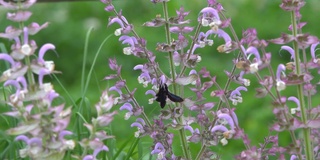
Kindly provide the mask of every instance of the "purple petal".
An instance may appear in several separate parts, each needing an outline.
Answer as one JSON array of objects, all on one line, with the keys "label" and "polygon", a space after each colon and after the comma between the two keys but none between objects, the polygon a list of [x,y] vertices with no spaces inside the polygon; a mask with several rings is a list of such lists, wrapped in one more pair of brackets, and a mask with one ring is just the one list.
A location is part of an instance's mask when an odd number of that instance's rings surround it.
[{"label": "purple petal", "polygon": [[3,53],[0,54],[0,59],[2,59],[10,63],[11,65],[12,68],[15,64],[15,62],[11,56],[7,54]]},{"label": "purple petal", "polygon": [[133,122],[131,125],[131,127],[137,127],[141,129],[139,130],[143,130],[143,128],[142,124],[141,124],[137,122]]},{"label": "purple petal", "polygon": [[120,110],[124,110],[125,109],[129,111],[130,112],[132,112],[133,107],[132,106],[130,103],[126,103],[120,107]]},{"label": "purple petal", "polygon": [[299,158],[295,155],[292,155],[290,158],[290,160],[295,160]]},{"label": "purple petal", "polygon": [[256,48],[252,46],[248,48],[245,53],[246,53],[246,56],[249,52],[250,53],[254,54],[258,62],[262,61],[260,59],[260,55],[257,49],[258,48]]},{"label": "purple petal", "polygon": [[287,99],[294,102],[297,104],[298,108],[300,108],[300,103],[299,99],[295,98],[297,97],[292,96]]},{"label": "purple petal", "polygon": [[105,8],[105,11],[110,12],[114,10],[114,6],[110,4],[111,5],[107,5]]},{"label": "purple petal", "polygon": [[144,72],[140,75],[141,78],[145,78],[146,81],[150,81],[151,77],[150,78],[149,72],[146,71]]},{"label": "purple petal", "polygon": [[137,118],[136,121],[136,122],[140,122],[142,125],[146,125],[145,121],[141,118]]},{"label": "purple petal", "polygon": [[22,9],[26,9],[28,8],[36,2],[36,0],[28,0],[19,2],[19,6],[17,3],[12,3],[11,1],[7,2],[3,0],[0,0],[0,4],[5,8],[7,8],[13,10]]},{"label": "purple petal", "polygon": [[104,146],[100,148],[96,148],[94,151],[93,156],[96,157],[102,150],[107,151],[109,151],[108,147],[104,145],[102,145]]},{"label": "purple petal", "polygon": [[209,110],[214,107],[215,103],[211,102],[207,102],[209,103],[205,103],[203,106],[204,108],[202,109],[206,110]]},{"label": "purple petal", "polygon": [[122,21],[122,20],[117,17],[109,19],[109,21],[108,26],[109,26],[114,23],[118,23],[121,27],[122,29],[124,26],[124,25]]},{"label": "purple petal", "polygon": [[184,26],[182,31],[185,33],[189,33],[189,32],[193,31],[194,27]]},{"label": "purple petal", "polygon": [[237,116],[232,108],[231,113],[231,115],[235,124],[238,125],[238,120]]},{"label": "purple petal", "polygon": [[226,120],[227,120],[227,121],[230,126],[231,130],[234,130],[235,126],[234,127],[234,123],[230,115],[228,114],[222,113],[218,115],[218,119],[219,117],[221,119],[222,118]]},{"label": "purple petal", "polygon": [[315,53],[315,49],[319,43],[320,42],[313,44],[312,44],[310,48],[310,52],[313,59],[316,59]]},{"label": "purple petal", "polygon": [[5,33],[0,33],[0,37],[10,39],[10,40],[18,37],[22,32],[20,29],[17,29],[11,26],[8,26],[7,28],[6,26]]},{"label": "purple petal", "polygon": [[121,96],[122,92],[122,91],[115,86],[113,86],[109,88],[109,91],[117,91]]},{"label": "purple petal", "polygon": [[318,118],[319,119],[310,120],[307,122],[307,126],[311,128],[315,128],[319,129],[320,127],[320,119]]},{"label": "purple petal", "polygon": [[28,28],[26,27],[23,28],[24,36],[24,44],[28,44]]},{"label": "purple petal", "polygon": [[140,69],[141,70],[145,67],[141,64],[140,64],[138,65],[137,65],[132,69],[136,70]]},{"label": "purple petal", "polygon": [[206,7],[204,8],[199,12],[205,14],[210,13],[214,15],[218,20],[220,19],[219,16],[218,12],[213,8],[211,7]]},{"label": "purple petal", "polygon": [[64,130],[60,132],[59,135],[59,140],[61,140],[62,141],[64,137],[64,136],[68,135],[72,135],[73,133],[70,131]]},{"label": "purple petal", "polygon": [[188,125],[183,128],[186,130],[188,130],[193,134],[194,131],[192,127]]},{"label": "purple petal", "polygon": [[53,44],[49,43],[45,44],[40,48],[38,59],[38,62],[42,63],[43,65],[45,62],[43,58],[45,53],[49,50],[54,50],[55,48],[55,46]]},{"label": "purple petal", "polygon": [[129,24],[125,17],[123,16],[121,16],[121,19],[127,24]]},{"label": "purple petal", "polygon": [[39,147],[43,146],[42,145],[42,139],[38,138],[39,137],[35,137],[30,139],[29,138],[28,145],[33,146],[35,144]]},{"label": "purple petal", "polygon": [[92,134],[93,130],[93,126],[90,124],[86,123],[83,124]]},{"label": "purple petal", "polygon": [[119,41],[123,41],[127,39],[131,39],[131,37],[127,35],[123,35],[119,37]]},{"label": "purple petal", "polygon": [[17,78],[17,82],[20,82],[22,84],[23,88],[23,90],[28,90],[27,85],[27,84],[26,80],[24,76],[21,76]]},{"label": "purple petal", "polygon": [[32,108],[33,110],[34,105],[32,104],[30,104],[26,106],[26,109],[27,113],[31,113]]},{"label": "purple petal", "polygon": [[145,95],[152,94],[150,95],[156,96],[156,92],[153,90],[147,90],[145,93]]},{"label": "purple petal", "polygon": [[221,29],[218,29],[218,31],[210,30],[206,32],[206,37],[213,33],[218,35],[218,37],[222,37],[224,39],[225,43],[231,42],[231,38],[230,37],[226,32]]},{"label": "purple petal", "polygon": [[12,85],[13,86],[17,89],[15,90],[20,90],[20,86],[18,82],[15,80],[7,80],[4,84],[4,86]]},{"label": "purple petal", "polygon": [[243,91],[247,91],[247,88],[243,86],[241,86],[237,87],[234,91],[231,92],[230,97],[233,97],[235,95],[239,95],[240,96],[241,95],[240,91],[243,90]]},{"label": "purple petal", "polygon": [[288,46],[283,46],[282,45],[281,50],[283,49],[287,51],[291,54],[291,57],[290,57],[293,61],[295,56],[294,50],[290,47]]},{"label": "purple petal", "polygon": [[161,75],[160,80],[161,84],[165,84],[166,83],[166,79],[165,75]]},{"label": "purple petal", "polygon": [[238,86],[236,90],[239,91],[243,91],[241,90],[246,91],[247,91],[247,88],[243,86],[239,86],[239,88]]},{"label": "purple petal", "polygon": [[281,74],[281,72],[285,71],[286,69],[284,65],[283,64],[279,64],[277,69],[276,78],[278,80],[280,80]]},{"label": "purple petal", "polygon": [[45,69],[40,69],[38,79],[39,85],[42,86],[43,84],[43,78],[46,74],[47,75],[51,73],[49,70]]},{"label": "purple petal", "polygon": [[180,29],[178,26],[172,26],[174,27],[170,27],[169,30],[170,32],[175,33],[180,33],[181,30]]},{"label": "purple petal", "polygon": [[47,22],[45,23],[40,26],[39,25],[39,24],[34,22],[32,23],[28,26],[28,31],[29,35],[34,35],[44,28],[45,28],[50,24]]},{"label": "purple petal", "polygon": [[27,136],[23,135],[20,135],[16,137],[15,140],[16,141],[21,140],[25,142],[26,143],[28,143],[29,139]]},{"label": "purple petal", "polygon": [[122,41],[122,44],[128,44],[132,47],[134,47],[134,46],[137,42],[137,41],[135,37],[132,37],[124,35],[125,36],[121,36],[119,39],[119,41]]},{"label": "purple petal", "polygon": [[32,14],[32,12],[28,11],[19,11],[15,13],[7,13],[7,19],[8,19],[15,22],[22,22],[28,20]]},{"label": "purple petal", "polygon": [[197,71],[193,69],[189,72],[189,75],[193,74],[197,74]]},{"label": "purple petal", "polygon": [[214,126],[211,130],[212,134],[213,133],[219,130],[223,132],[229,131],[228,130],[225,126],[221,125],[218,125]]},{"label": "purple petal", "polygon": [[189,107],[188,106],[189,110],[194,111],[196,111],[200,109],[199,106],[195,105],[190,106]]},{"label": "purple petal", "polygon": [[95,160],[95,157],[92,155],[85,155],[87,156],[83,157],[83,160]]},{"label": "purple petal", "polygon": [[116,82],[115,86],[119,89],[120,89],[124,87],[126,83],[125,80],[120,80]]},{"label": "purple petal", "polygon": [[159,142],[157,142],[155,146],[153,152],[152,150],[151,154],[157,154],[164,150],[164,146]]},{"label": "purple petal", "polygon": [[54,91],[50,91],[48,95],[48,98],[50,102],[51,103],[53,99],[59,96],[59,94]]}]

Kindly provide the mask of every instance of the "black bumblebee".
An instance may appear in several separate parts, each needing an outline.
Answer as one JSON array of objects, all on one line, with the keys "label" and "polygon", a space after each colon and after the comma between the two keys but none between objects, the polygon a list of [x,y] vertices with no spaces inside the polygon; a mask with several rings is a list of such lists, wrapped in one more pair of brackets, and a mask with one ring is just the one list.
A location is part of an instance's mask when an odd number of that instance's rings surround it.
[{"label": "black bumblebee", "polygon": [[165,84],[160,84],[159,90],[157,94],[156,95],[157,98],[156,99],[157,102],[161,102],[160,103],[161,108],[164,108],[166,104],[166,102],[167,96],[171,101],[176,102],[183,102],[183,98],[180,97],[176,95],[169,92],[168,89],[167,85],[164,83]]}]

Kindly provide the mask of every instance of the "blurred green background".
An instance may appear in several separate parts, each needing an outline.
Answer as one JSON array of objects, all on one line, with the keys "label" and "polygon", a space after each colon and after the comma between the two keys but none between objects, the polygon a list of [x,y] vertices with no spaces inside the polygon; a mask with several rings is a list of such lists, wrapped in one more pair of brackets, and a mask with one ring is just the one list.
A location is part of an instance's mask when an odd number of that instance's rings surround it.
[{"label": "blurred green background", "polygon": [[[39,3],[30,8],[33,14],[29,21],[41,24],[50,22],[49,27],[32,37],[37,43],[39,47],[46,43],[53,43],[56,47],[57,56],[53,51],[46,54],[45,59],[55,61],[56,70],[63,72],[56,75],[75,101],[81,97],[80,87],[85,37],[89,27],[95,27],[90,37],[87,60],[85,64],[87,74],[93,63],[93,59],[100,45],[105,37],[112,35],[103,48],[94,67],[94,73],[90,82],[88,91],[86,95],[93,107],[98,101],[102,91],[113,84],[103,80],[106,75],[112,73],[108,67],[108,58],[117,58],[119,64],[123,65],[123,75],[131,89],[138,88],[136,94],[139,101],[145,108],[147,115],[151,117],[158,115],[160,108],[156,103],[148,107],[147,100],[143,98],[145,89],[138,85],[137,77],[141,72],[131,69],[136,65],[146,61],[130,56],[125,56],[122,52],[123,45],[118,42],[118,38],[113,35],[114,30],[119,27],[115,24],[107,28],[108,17],[113,15],[104,11],[105,5],[99,1],[92,1],[88,2],[73,2]],[[221,2],[228,16],[232,18],[232,24],[240,38],[242,30],[249,28],[257,28],[259,39],[269,39],[279,37],[282,32],[290,33],[287,28],[290,24],[290,13],[282,11],[279,6],[282,1],[258,0],[223,0]],[[253,76],[247,74],[246,78],[251,79],[251,86],[247,94],[243,94],[244,103],[238,105],[236,111],[241,125],[248,134],[254,145],[258,145],[268,133],[268,128],[273,120],[272,109],[269,98],[259,99],[254,98],[254,89],[258,84]],[[153,4],[146,0],[115,0],[114,5],[118,10],[122,9],[123,14],[132,25],[133,23],[138,34],[148,40],[148,49],[155,51],[156,42],[165,42],[164,28],[152,28],[142,27],[143,23],[152,19],[158,14],[162,14],[162,6]],[[236,53],[224,54],[217,53],[216,47],[222,44],[221,40],[215,39],[215,44],[211,47],[195,50],[202,55],[202,61],[196,68],[197,70],[205,66],[216,77],[223,87],[226,77],[222,71],[232,69],[232,59],[236,57]],[[302,15],[302,21],[308,22],[303,31],[320,37],[320,0],[308,0],[305,6],[301,11]],[[185,10],[191,12],[187,18],[192,20],[190,26],[196,26],[196,19],[200,10],[206,6],[206,0],[170,0],[169,5],[169,14],[175,17],[175,12],[180,6],[184,6]],[[112,131],[117,139],[117,147],[122,144],[137,131],[129,126],[135,119],[133,118],[127,121],[123,120],[124,112],[120,111],[112,124]],[[211,148],[228,159],[242,151],[243,147],[241,140],[231,140],[227,146]],[[280,45],[270,45],[266,52],[272,52],[274,69],[280,63],[289,62],[290,54],[283,52],[279,53]],[[47,76],[45,81],[51,81],[54,85],[56,91],[63,97],[61,101],[65,101],[67,106],[72,105],[71,100],[67,97],[65,92],[53,77]],[[0,31],[4,32],[6,26],[12,23],[6,20],[7,10],[0,7]],[[169,69],[165,55],[157,52],[160,66]],[[295,87],[289,87],[286,91],[288,96],[295,95]],[[1,38],[0,42],[9,48],[11,42]],[[281,136],[283,143],[287,143],[289,138],[284,132]],[[200,146],[192,145],[195,155]],[[148,145],[143,147],[147,148],[151,145],[150,138],[144,138],[149,140]],[[1,131],[7,126],[0,126]],[[4,68],[0,68],[1,73]]]}]

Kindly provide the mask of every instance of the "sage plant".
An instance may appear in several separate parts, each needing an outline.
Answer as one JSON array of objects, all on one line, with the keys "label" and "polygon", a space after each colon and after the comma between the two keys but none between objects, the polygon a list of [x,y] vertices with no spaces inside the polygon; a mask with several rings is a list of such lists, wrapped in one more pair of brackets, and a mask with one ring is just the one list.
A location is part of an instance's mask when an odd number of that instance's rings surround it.
[{"label": "sage plant", "polygon": [[[9,68],[2,72],[0,80],[9,91],[10,95],[5,103],[10,107],[10,111],[2,114],[10,116],[17,120],[17,125],[5,132],[9,135],[16,136],[15,141],[22,141],[24,145],[19,151],[19,157],[23,158],[40,159],[62,159],[66,151],[74,148],[75,142],[72,140],[65,139],[65,136],[73,134],[71,131],[66,130],[70,120],[71,108],[65,108],[63,103],[57,105],[52,102],[60,95],[54,89],[50,82],[44,82],[44,76],[59,72],[54,70],[54,62],[43,59],[45,54],[51,50],[55,50],[55,46],[51,43],[43,44],[39,50],[36,42],[30,38],[48,25],[47,21],[42,26],[35,22],[28,25],[26,22],[32,14],[28,9],[36,2],[35,0],[15,1],[17,2],[0,0],[0,4],[11,11],[7,13],[7,19],[16,24],[7,27],[4,33],[0,33],[0,37],[12,42],[10,53],[0,53],[0,59],[9,63]],[[11,159],[16,156],[10,155]]]},{"label": "sage plant", "polygon": [[[245,149],[239,153],[234,153],[235,159],[267,159],[273,157],[277,159],[319,159],[319,132],[320,122],[318,105],[313,107],[312,103],[317,92],[314,78],[318,73],[312,72],[313,69],[319,69],[319,61],[315,54],[319,42],[318,37],[302,32],[302,27],[308,23],[302,21],[300,10],[305,4],[305,0],[285,0],[279,1],[280,8],[291,15],[291,22],[288,26],[289,32],[285,31],[280,37],[269,40],[260,39],[255,28],[249,28],[243,31],[242,37],[237,37],[230,18],[226,17],[224,7],[217,0],[208,0],[207,5],[199,11],[186,11],[184,7],[177,8],[176,15],[168,15],[169,0],[152,0],[148,3],[163,6],[163,13],[144,23],[141,27],[163,27],[166,41],[160,42],[155,46],[148,46],[147,40],[137,33],[134,26],[118,8],[112,4],[112,0],[100,0],[106,5],[105,10],[111,14],[107,26],[116,25],[120,27],[113,32],[123,45],[123,51],[125,55],[138,57],[144,60],[144,64],[138,64],[132,69],[140,72],[137,82],[143,87],[148,89],[145,95],[151,98],[147,101],[150,106],[163,108],[156,118],[151,119],[144,111],[144,107],[135,96],[135,92],[139,92],[139,87],[131,90],[122,74],[122,65],[118,64],[116,58],[109,59],[109,68],[115,72],[104,79],[117,81],[110,91],[114,91],[119,95],[114,103],[119,106],[120,110],[126,112],[125,119],[134,118],[135,122],[130,126],[137,128],[136,137],[141,139],[145,136],[151,137],[153,141],[150,154],[156,156],[158,160],[173,159],[220,159],[220,154],[215,152],[210,148],[226,145],[235,139],[241,139]],[[248,101],[241,96],[249,90],[256,90],[256,98],[271,98],[275,123],[269,125],[270,135],[263,140],[258,146],[252,145],[250,139],[241,126],[241,121],[238,121],[236,108],[237,104]],[[235,59],[230,59],[234,64],[232,68],[225,67],[227,81],[223,84],[216,82],[218,78],[209,66],[201,66],[202,55],[195,52],[197,49],[205,47],[216,48],[217,52],[228,54],[232,53],[237,55]],[[291,53],[291,59],[285,64],[276,64],[270,58],[278,54],[268,52],[268,45],[281,44],[281,50]],[[165,72],[161,69],[159,64],[164,62],[157,60],[157,54],[167,54],[170,72]],[[278,142],[280,132],[289,132],[292,144],[285,146],[280,146]],[[286,95],[282,92],[290,85],[295,85],[298,94],[292,95]],[[190,143],[201,144],[196,156],[192,156],[191,152]],[[190,25],[191,20],[186,18],[191,14],[198,14],[196,27]],[[214,47],[214,40],[220,38],[224,39],[224,44]],[[173,149],[181,146],[183,154],[177,155]],[[172,139],[180,139],[180,146],[174,146]],[[254,87],[249,84],[253,81],[259,82],[260,87]],[[187,97],[183,94],[190,89],[192,96]],[[291,102],[295,103],[296,107],[290,107]],[[177,130],[179,132],[173,132],[169,129]],[[311,53],[311,59],[306,55]],[[296,135],[302,133],[302,138]],[[272,67],[277,67],[274,71]],[[209,92],[210,96],[205,95]]]},{"label": "sage plant", "polygon": [[[61,72],[54,70],[55,66],[53,61],[44,60],[44,54],[51,50],[55,51],[55,46],[50,43],[42,45],[38,51],[37,43],[31,37],[48,26],[48,22],[41,25],[33,21],[30,25],[25,24],[32,14],[27,9],[37,2],[36,0],[12,1],[8,1],[0,0],[0,4],[11,11],[7,13],[7,19],[18,23],[7,27],[4,33],[0,33],[0,37],[12,43],[11,49],[10,53],[0,53],[0,59],[9,63],[9,68],[2,72],[0,82],[4,82],[3,86],[8,90],[9,96],[5,102],[10,109],[10,111],[3,113],[3,115],[13,117],[18,122],[5,132],[9,135],[15,136],[15,141],[23,141],[22,148],[17,151],[18,155],[9,155],[5,157],[12,159],[21,158],[40,159],[38,160],[48,159],[52,159],[56,160],[71,157],[78,159],[91,160],[96,159],[96,156],[102,151],[109,151],[108,147],[103,142],[103,140],[113,138],[113,136],[107,134],[102,128],[108,125],[113,120],[113,116],[117,112],[109,112],[113,106],[112,95],[109,95],[107,91],[103,92],[100,100],[96,107],[98,114],[96,118],[92,118],[92,120],[83,124],[89,130],[89,137],[77,141],[70,139],[66,139],[66,136],[75,134],[79,137],[79,133],[69,131],[67,128],[69,126],[72,113],[71,107],[65,107],[65,104],[57,104],[54,100],[61,96],[54,89],[50,82],[44,82],[44,76],[55,74]],[[67,151],[73,151],[78,142],[83,152],[72,152],[72,155],[66,156]]]}]

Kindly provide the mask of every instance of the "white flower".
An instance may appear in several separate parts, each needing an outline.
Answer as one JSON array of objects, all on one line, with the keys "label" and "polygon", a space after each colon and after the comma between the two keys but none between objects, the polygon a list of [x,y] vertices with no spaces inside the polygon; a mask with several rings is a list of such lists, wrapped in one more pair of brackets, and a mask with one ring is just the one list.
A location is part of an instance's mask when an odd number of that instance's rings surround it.
[{"label": "white flower", "polygon": [[282,80],[277,80],[276,85],[277,90],[280,91],[284,90],[286,87],[285,81],[284,83]]},{"label": "white flower", "polygon": [[123,29],[121,28],[117,28],[119,29],[116,29],[114,33],[116,37],[117,36],[120,36],[122,32]]},{"label": "white flower", "polygon": [[207,40],[207,44],[210,46],[214,45],[213,44],[213,40]]},{"label": "white flower", "polygon": [[132,50],[131,47],[127,47],[123,48],[123,53],[126,55],[131,55],[132,54]]},{"label": "white flower", "polygon": [[199,62],[197,63],[201,62],[202,59],[201,56],[198,55],[197,58],[196,62]]},{"label": "white flower", "polygon": [[202,26],[209,26],[209,21],[207,19],[203,18],[202,19],[202,23],[201,21]]},{"label": "white flower", "polygon": [[21,51],[23,54],[28,56],[32,54],[32,50],[29,44],[23,44],[25,45],[21,46]]},{"label": "white flower", "polygon": [[243,84],[246,86],[250,86],[250,80],[248,79],[243,79]]},{"label": "white flower", "polygon": [[226,138],[224,138],[220,140],[221,144],[224,146],[228,144],[228,142]]},{"label": "white flower", "polygon": [[127,120],[131,117],[132,114],[133,116],[133,113],[131,112],[127,112],[125,115],[124,119]]},{"label": "white flower", "polygon": [[259,63],[253,63],[251,64],[250,65],[250,73],[254,73],[258,71],[258,69]]},{"label": "white flower", "polygon": [[65,143],[68,149],[74,149],[75,145],[75,142],[72,140],[66,140]]}]

